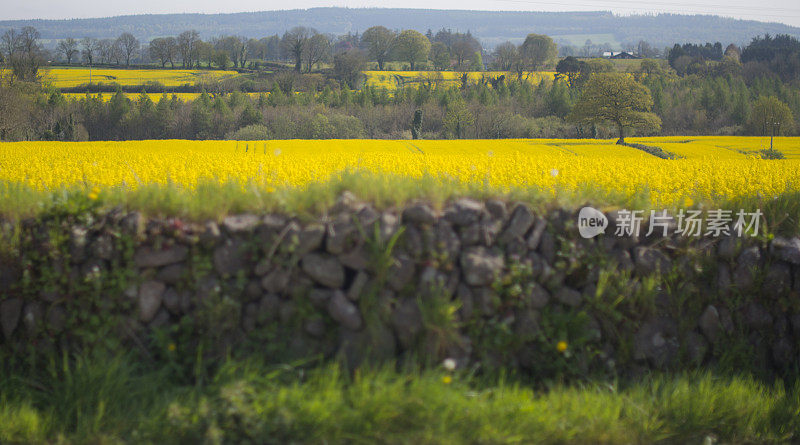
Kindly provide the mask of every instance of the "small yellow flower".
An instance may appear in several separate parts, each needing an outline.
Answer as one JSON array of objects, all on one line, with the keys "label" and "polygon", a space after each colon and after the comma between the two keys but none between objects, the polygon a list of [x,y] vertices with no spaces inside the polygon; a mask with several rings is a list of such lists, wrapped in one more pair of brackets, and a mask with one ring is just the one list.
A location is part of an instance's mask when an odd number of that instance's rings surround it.
[{"label": "small yellow flower", "polygon": [[686,198],[685,201],[685,206],[687,207],[691,207],[694,203],[693,199],[691,198]]},{"label": "small yellow flower", "polygon": [[556,347],[559,352],[564,352],[567,350],[568,346],[567,342],[565,341],[559,341]]},{"label": "small yellow flower", "polygon": [[174,343],[170,343],[168,346],[168,350],[171,352],[174,352],[176,349],[176,345]]},{"label": "small yellow flower", "polygon": [[99,187],[95,186],[95,188],[94,186],[90,192],[89,191],[88,198],[91,200],[97,200],[99,196],[99,194],[101,190]]},{"label": "small yellow flower", "polygon": [[445,375],[444,377],[443,375],[442,381],[444,384],[448,384],[452,383],[452,377],[449,375]]}]

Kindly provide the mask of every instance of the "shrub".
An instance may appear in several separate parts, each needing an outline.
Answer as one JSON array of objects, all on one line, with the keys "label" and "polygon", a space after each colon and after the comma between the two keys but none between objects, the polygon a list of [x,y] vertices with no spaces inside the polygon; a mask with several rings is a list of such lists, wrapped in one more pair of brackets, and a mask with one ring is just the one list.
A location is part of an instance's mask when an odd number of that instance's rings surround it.
[{"label": "shrub", "polygon": [[226,139],[233,140],[249,141],[258,140],[265,140],[270,139],[270,129],[264,125],[258,124],[253,124],[239,129],[233,132],[226,134]]}]

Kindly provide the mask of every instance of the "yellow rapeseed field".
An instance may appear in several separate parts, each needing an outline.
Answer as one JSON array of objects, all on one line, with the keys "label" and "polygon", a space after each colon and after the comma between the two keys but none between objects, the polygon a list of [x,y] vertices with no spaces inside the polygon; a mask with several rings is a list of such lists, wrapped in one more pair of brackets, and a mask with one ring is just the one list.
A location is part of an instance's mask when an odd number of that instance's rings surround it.
[{"label": "yellow rapeseed field", "polygon": [[[167,98],[171,99],[174,96],[183,101],[193,101],[199,97],[202,93],[166,93]],[[87,97],[87,93],[61,93],[68,99],[72,99],[79,100]],[[108,101],[113,97],[115,93],[89,93],[89,97],[101,97],[103,101]],[[144,93],[154,102],[157,102],[162,99],[163,93]],[[123,93],[125,97],[131,100],[136,101],[140,98],[142,93]],[[264,93],[242,93],[246,94],[252,98],[257,98],[262,94],[269,96],[269,91]]]},{"label": "yellow rapeseed field", "polygon": [[[414,85],[425,82],[429,82],[450,85],[455,85],[460,82],[463,72],[445,71],[365,71],[366,81],[366,85],[378,88],[385,88],[390,91],[405,85]],[[477,82],[484,76],[488,78],[496,78],[503,75],[509,76],[509,72],[491,71],[486,72],[468,72],[469,81],[473,83]],[[530,72],[522,75],[532,83],[537,84],[543,79],[551,80],[555,77],[555,72]],[[513,77],[517,74],[511,74]]]},{"label": "yellow rapeseed field", "polygon": [[238,75],[236,71],[205,70],[159,69],[92,69],[90,78],[90,68],[54,68],[47,70],[44,74],[44,80],[51,83],[55,88],[68,88],[90,83],[118,84],[123,86],[142,85],[151,82],[157,82],[168,87],[180,86],[185,84],[194,85],[202,81],[212,82]]},{"label": "yellow rapeseed field", "polygon": [[[663,160],[635,149],[616,145],[611,140],[472,140],[450,141],[328,140],[278,140],[255,142],[218,141],[148,141],[71,143],[49,142],[0,143],[0,181],[26,184],[43,191],[72,186],[135,188],[143,184],[177,184],[191,188],[206,180],[231,181],[268,191],[278,187],[302,187],[312,182],[322,182],[343,171],[367,171],[381,174],[414,177],[430,176],[443,181],[471,184],[483,184],[501,189],[522,188],[541,190],[555,195],[564,190],[605,190],[623,196],[633,197],[647,189],[653,205],[677,206],[699,199],[715,200],[758,195],[769,197],[800,189],[800,159],[764,160],[751,156],[717,156],[705,153],[708,146],[761,147],[765,138],[716,137],[700,139],[692,155],[676,160]],[[780,149],[800,153],[800,138],[779,138]],[[685,154],[692,152],[695,142],[684,142]],[[665,138],[640,138],[640,142],[657,142]]]}]

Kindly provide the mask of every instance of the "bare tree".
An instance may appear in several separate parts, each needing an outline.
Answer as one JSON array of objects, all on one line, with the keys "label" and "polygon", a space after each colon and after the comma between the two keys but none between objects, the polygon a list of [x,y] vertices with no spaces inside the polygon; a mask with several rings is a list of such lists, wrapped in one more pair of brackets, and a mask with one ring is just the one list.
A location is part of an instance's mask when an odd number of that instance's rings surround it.
[{"label": "bare tree", "polygon": [[58,43],[57,48],[58,53],[62,54],[67,61],[67,65],[71,64],[73,58],[79,53],[78,46],[78,42],[73,38],[69,38],[62,40]]},{"label": "bare tree", "polygon": [[175,37],[169,37],[165,38],[156,38],[151,41],[149,47],[150,58],[158,60],[161,64],[162,68],[168,63],[174,68],[174,62],[177,50],[177,45]]},{"label": "bare tree", "polygon": [[140,48],[140,42],[132,34],[128,33],[122,33],[118,38],[116,42],[117,44],[122,50],[124,54],[126,62],[126,66],[129,66],[131,59],[134,55]]},{"label": "bare tree", "polygon": [[111,63],[112,57],[112,48],[114,41],[110,39],[102,39],[97,41],[95,53],[95,57],[97,61],[101,64],[106,63]]},{"label": "bare tree", "polygon": [[314,35],[318,34],[317,31],[311,28],[301,27],[294,27],[283,35],[281,42],[281,49],[283,53],[294,60],[295,64],[295,71],[299,72],[301,71],[304,52],[309,39]]},{"label": "bare tree", "polygon": [[38,31],[32,27],[28,26],[23,28],[18,32],[14,29],[7,30],[0,39],[5,66],[11,68],[11,74],[10,81],[19,80],[29,82],[34,82],[39,80],[38,72],[43,60],[42,53],[42,49],[38,42],[40,35]]},{"label": "bare tree", "polygon": [[91,66],[94,62],[96,54],[99,48],[97,39],[87,37],[81,40],[81,46],[82,48],[81,53],[84,61],[88,63]]},{"label": "bare tree", "polygon": [[200,39],[199,35],[196,31],[192,30],[190,31],[185,31],[180,34],[177,39],[177,48],[184,68],[191,68],[198,59],[199,55],[199,44]]},{"label": "bare tree", "polygon": [[498,68],[503,71],[510,71],[514,65],[515,61],[518,57],[517,47],[512,42],[506,42],[499,45],[495,48],[494,55],[495,63]]}]

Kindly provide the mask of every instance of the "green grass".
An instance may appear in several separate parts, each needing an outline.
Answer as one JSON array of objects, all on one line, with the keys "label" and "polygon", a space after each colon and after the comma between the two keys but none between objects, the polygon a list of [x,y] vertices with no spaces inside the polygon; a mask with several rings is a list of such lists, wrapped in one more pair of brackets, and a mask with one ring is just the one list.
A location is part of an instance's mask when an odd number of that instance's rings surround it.
[{"label": "green grass", "polygon": [[[439,207],[451,199],[466,196],[479,199],[498,198],[529,203],[539,213],[555,208],[578,208],[588,203],[599,208],[617,207],[640,210],[660,209],[679,210],[671,205],[664,206],[652,202],[646,187],[631,196],[601,189],[590,183],[574,189],[544,190],[537,188],[500,188],[478,183],[465,184],[452,180],[430,177],[412,178],[361,172],[346,171],[327,181],[311,183],[301,188],[285,187],[269,192],[258,186],[235,183],[206,182],[191,190],[176,184],[140,186],[136,189],[113,187],[103,189],[96,204],[102,208],[122,207],[129,210],[137,210],[151,216],[178,217],[190,220],[219,219],[229,214],[252,212],[280,212],[301,217],[315,217],[325,213],[344,191],[350,191],[360,199],[373,204],[380,209],[401,205],[417,199],[424,199]],[[0,181],[0,218],[11,220],[33,217],[57,207],[74,205],[75,201],[85,200],[90,191],[90,186],[77,186],[50,191],[40,191],[23,184]],[[767,226],[772,233],[789,234],[800,234],[800,192],[789,192],[771,198],[756,197],[731,200],[693,195],[694,207],[710,209],[717,208],[752,211],[759,208],[764,212]]]},{"label": "green grass", "polygon": [[[180,381],[163,369],[149,368],[131,356],[59,359],[45,367],[25,372],[3,369],[0,374],[0,443],[59,442],[73,443],[112,443],[120,441],[154,443],[514,443],[613,443],[699,443],[709,437],[726,442],[772,442],[796,439],[800,430],[800,391],[777,384],[766,384],[747,377],[718,377],[708,373],[651,376],[621,384],[601,382],[538,389],[512,377],[478,376],[463,371],[449,374],[444,369],[396,369],[387,367],[361,370],[349,375],[334,365],[305,368],[293,366],[267,366],[251,361],[228,360],[203,384]],[[452,383],[446,383],[444,377],[452,376]]]}]

